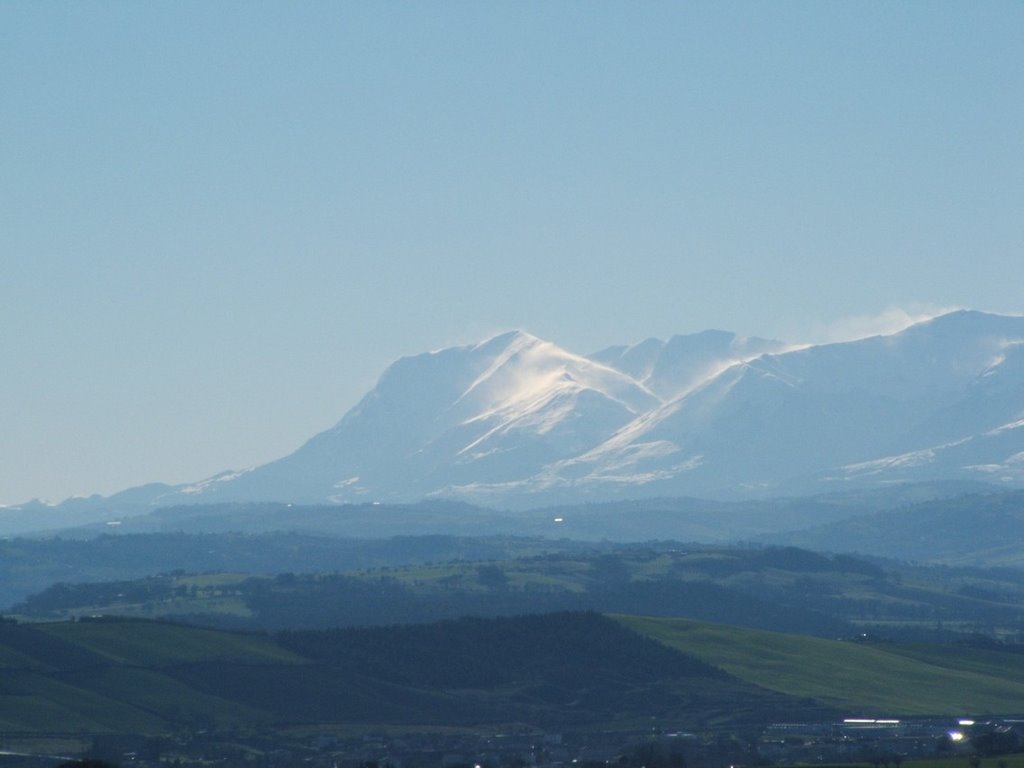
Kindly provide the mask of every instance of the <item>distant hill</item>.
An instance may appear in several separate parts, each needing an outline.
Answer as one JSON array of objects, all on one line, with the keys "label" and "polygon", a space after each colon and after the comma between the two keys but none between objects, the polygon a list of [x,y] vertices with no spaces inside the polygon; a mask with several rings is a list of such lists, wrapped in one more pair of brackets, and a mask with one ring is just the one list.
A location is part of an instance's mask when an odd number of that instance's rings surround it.
[{"label": "distant hill", "polygon": [[[1024,570],[913,565],[896,561],[871,561],[847,555],[825,555],[790,547],[706,547],[668,543],[629,546],[602,544],[593,549],[544,549],[541,542],[528,540],[484,541],[474,550],[456,540],[438,540],[436,549],[414,539],[396,543],[390,554],[416,558],[414,565],[271,575],[236,573],[172,573],[144,578],[93,583],[56,583],[9,609],[24,619],[54,620],[96,615],[173,618],[213,626],[262,630],[346,627],[428,622],[469,615],[494,616],[579,609],[692,619],[829,638],[854,636],[865,632],[889,638],[948,641],[976,636],[1019,644],[1023,637]],[[351,561],[383,556],[390,550],[373,541],[363,555],[351,542],[340,542],[351,554]],[[133,543],[136,550],[160,549],[139,536]],[[207,537],[204,546],[220,546],[216,537]],[[444,562],[428,557],[431,551],[447,556]],[[329,557],[330,550],[313,550],[309,554]],[[489,551],[500,556],[471,560]],[[281,545],[300,543],[283,537]]]},{"label": "distant hill", "polygon": [[595,544],[499,536],[472,538],[453,536],[396,536],[379,540],[349,539],[281,531],[248,535],[237,533],[188,534],[181,533],[101,535],[88,538],[49,538],[0,540],[0,610],[56,583],[73,584],[132,580],[171,572],[188,573],[224,572],[271,575],[289,572],[348,571],[437,561],[506,559],[552,552],[593,551]]},{"label": "distant hill", "polygon": [[964,495],[836,521],[795,532],[766,536],[764,540],[820,550],[852,552],[917,561],[982,566],[1010,566],[1020,568],[1024,563],[1024,491],[987,495]]},{"label": "distant hill", "polygon": [[71,525],[70,509],[39,508],[36,512],[0,510],[0,533],[39,537],[86,538],[127,533],[254,534],[285,532],[347,538],[378,538],[440,535],[465,537],[534,536],[555,539],[634,541],[661,539],[708,542],[745,540],[955,495],[998,493],[1002,490],[989,484],[961,481],[908,483],[881,489],[852,489],[813,496],[723,501],[688,497],[661,497],[564,504],[531,509],[498,510],[457,501],[435,499],[408,504],[368,503],[303,505],[269,502],[226,502],[211,504],[181,504],[153,509],[138,506],[102,508],[102,500],[82,501],[81,521],[102,513],[102,521]]},{"label": "distant hill", "polygon": [[[688,558],[654,550],[606,550],[602,552],[552,553],[506,561],[467,562],[463,560],[347,573],[282,574],[275,577],[254,577],[241,574],[174,574],[129,581],[72,584],[57,583],[10,609],[20,617],[47,620],[102,614],[141,617],[159,616],[222,627],[267,630],[346,627],[423,623],[466,616],[502,616],[567,610],[632,611],[665,616],[686,616],[700,619],[827,636],[838,636],[854,632],[845,620],[804,605],[803,589],[794,594],[784,587],[758,594],[729,584],[771,570],[777,583],[816,575],[831,586],[839,578],[858,584],[876,579],[881,571],[864,563],[834,563],[807,553],[709,553]],[[788,564],[797,571],[783,577]]]}]

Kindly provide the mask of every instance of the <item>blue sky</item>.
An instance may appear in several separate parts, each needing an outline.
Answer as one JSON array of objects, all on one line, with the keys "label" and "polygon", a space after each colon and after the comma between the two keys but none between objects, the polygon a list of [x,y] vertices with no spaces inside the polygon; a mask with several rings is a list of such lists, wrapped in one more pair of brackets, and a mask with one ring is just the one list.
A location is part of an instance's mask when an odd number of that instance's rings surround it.
[{"label": "blue sky", "polygon": [[1024,5],[1014,2],[958,3],[262,2],[7,2],[0,11],[0,503],[116,490],[150,480],[180,482],[276,458],[339,419],[394,358],[519,327],[578,351],[714,327],[796,341],[812,340],[911,310],[958,306],[1009,312],[1024,311]]}]

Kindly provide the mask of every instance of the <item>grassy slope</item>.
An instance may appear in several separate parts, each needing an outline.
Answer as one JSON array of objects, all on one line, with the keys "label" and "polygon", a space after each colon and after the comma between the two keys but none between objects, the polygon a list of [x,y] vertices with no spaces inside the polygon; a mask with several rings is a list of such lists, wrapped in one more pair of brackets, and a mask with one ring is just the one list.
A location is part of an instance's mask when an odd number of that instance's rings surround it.
[{"label": "grassy slope", "polygon": [[780,694],[728,678],[719,670],[671,651],[596,614],[564,614],[530,617],[462,620],[429,625],[297,634],[278,639],[162,623],[122,620],[7,626],[0,637],[0,730],[10,733],[69,732],[163,733],[180,727],[229,728],[274,728],[286,723],[365,723],[473,727],[485,723],[532,723],[576,728],[651,725],[653,718],[712,723],[762,719],[766,711],[805,706]]},{"label": "grassy slope", "polygon": [[767,632],[684,620],[620,616],[616,619],[636,631],[716,665],[746,681],[790,695],[810,697],[825,704],[865,714],[1016,713],[1024,706],[1024,656],[949,646],[924,648],[870,645]]},{"label": "grassy slope", "polygon": [[64,732],[125,732],[146,733],[160,731],[165,724],[159,716],[138,707],[118,696],[110,697],[88,688],[34,672],[20,673],[8,673],[4,677],[5,694],[0,696],[0,722],[5,732],[47,732],[57,730]]},{"label": "grassy slope", "polygon": [[288,664],[303,663],[302,658],[281,648],[264,636],[230,633],[181,625],[141,622],[102,621],[98,622],[57,623],[36,625],[38,629],[56,637],[73,642],[116,663],[150,667],[194,662],[223,661],[248,664]]},{"label": "grassy slope", "polygon": [[[290,651],[266,637],[139,621],[106,621],[7,627],[0,637],[0,729],[9,732],[51,731],[56,722],[67,731],[161,732],[174,722],[198,720],[216,726],[272,724],[284,720],[365,722],[371,714],[381,722],[469,724],[515,715],[532,721],[579,705],[579,724],[648,715],[652,706],[666,713],[729,712],[734,719],[747,707],[753,715],[767,707],[794,711],[803,698],[853,714],[978,714],[1020,711],[1024,697],[1024,655],[950,646],[863,645],[683,620],[618,616],[621,625],[724,669],[744,682],[725,680],[626,641],[593,619],[567,616],[475,621],[429,627],[341,632],[324,650],[341,657],[319,659],[315,647]],[[413,654],[406,670],[400,662],[411,649],[437,656],[428,662]],[[454,655],[461,660],[449,673],[454,639],[469,644]],[[579,670],[557,655],[566,651],[585,660]],[[315,642],[331,640],[327,634],[308,633]],[[398,643],[388,656],[385,640]],[[465,677],[479,667],[480,680]],[[509,679],[490,679],[504,669]],[[547,641],[534,648],[537,635]],[[520,667],[506,669],[517,658]]]},{"label": "grassy slope", "polygon": [[[366,641],[359,648],[341,647],[339,659],[307,658],[264,636],[133,620],[113,620],[4,626],[0,636],[0,730],[10,733],[67,732],[160,733],[179,727],[272,727],[283,722],[383,722],[465,726],[508,719],[542,722],[556,716],[577,726],[656,713],[664,707],[683,714],[693,709],[730,714],[737,704],[770,706],[783,697],[724,680],[720,672],[672,653],[650,642],[595,614],[497,621],[479,620],[446,625],[368,630],[350,634]],[[510,653],[522,663],[508,679],[491,680],[506,668]],[[579,642],[584,660],[566,656],[565,643]],[[314,633],[313,639],[326,639],[328,653],[336,640]],[[464,642],[456,653],[450,644],[457,640]]]},{"label": "grassy slope", "polygon": [[163,672],[169,666],[201,662],[239,665],[247,668],[275,666],[293,667],[305,661],[261,636],[233,634],[180,626],[132,621],[43,624],[26,627],[7,627],[0,637],[0,667],[4,667],[0,688],[0,729],[11,732],[53,731],[55,725],[69,732],[114,732],[159,733],[185,713],[222,726],[264,722],[268,714],[246,704],[197,691]]}]

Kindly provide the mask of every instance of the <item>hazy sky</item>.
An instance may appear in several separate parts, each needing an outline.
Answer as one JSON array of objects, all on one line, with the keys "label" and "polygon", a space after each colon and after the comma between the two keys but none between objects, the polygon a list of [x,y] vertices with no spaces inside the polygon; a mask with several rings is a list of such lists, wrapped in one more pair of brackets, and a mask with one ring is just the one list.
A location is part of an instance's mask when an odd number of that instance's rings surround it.
[{"label": "hazy sky", "polygon": [[1024,4],[1017,2],[407,2],[4,2],[0,20],[0,503],[113,491],[148,481],[183,482],[279,457],[339,419],[394,358],[519,327],[578,351],[715,327],[803,342],[902,308],[968,306],[996,311],[1024,311]]}]

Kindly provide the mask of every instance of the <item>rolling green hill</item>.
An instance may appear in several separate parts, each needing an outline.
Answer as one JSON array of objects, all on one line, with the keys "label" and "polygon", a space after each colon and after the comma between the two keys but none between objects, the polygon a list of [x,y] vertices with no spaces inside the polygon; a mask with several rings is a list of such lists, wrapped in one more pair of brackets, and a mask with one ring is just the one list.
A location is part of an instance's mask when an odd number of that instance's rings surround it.
[{"label": "rolling green hill", "polygon": [[575,613],[453,620],[418,625],[287,632],[273,637],[138,620],[111,619],[24,625],[0,621],[0,730],[7,734],[168,734],[182,729],[258,733],[331,724],[336,727],[495,728],[518,727],[585,731],[647,728],[723,728],[787,718],[831,719],[842,714],[882,715],[1015,713],[1024,703],[1024,654],[994,648],[836,641],[685,620]]},{"label": "rolling green hill", "polygon": [[229,633],[189,626],[143,621],[81,621],[76,623],[64,622],[35,625],[39,631],[97,654],[114,663],[139,667],[160,667],[176,664],[215,662],[256,665],[261,664],[298,664],[304,661],[301,657],[281,648],[260,635]]},{"label": "rolling green hill", "polygon": [[909,646],[863,643],[806,637],[677,619],[617,616],[622,625],[725,670],[744,681],[792,696],[805,697],[853,713],[881,715],[1018,713],[1024,706],[1024,654],[971,648],[959,645]]},{"label": "rolling green hill", "polygon": [[204,694],[176,680],[170,665],[210,661],[253,668],[259,665],[297,665],[304,660],[263,638],[139,621],[113,621],[23,625],[0,623],[0,728],[7,733],[65,732],[70,733],[163,733],[184,722],[203,722],[215,727],[235,727],[269,721],[268,715],[240,700],[228,700],[216,694]]},{"label": "rolling green hill", "polygon": [[0,731],[6,740],[78,739],[82,744],[118,745],[108,753],[116,758],[137,746],[166,755],[189,754],[203,759],[247,749],[264,756],[283,747],[317,755],[310,742],[323,734],[358,746],[369,733],[430,745],[442,734],[482,745],[495,734],[565,733],[578,746],[596,739],[622,746],[653,733],[695,732],[704,741],[686,742],[697,750],[744,750],[766,724],[776,722],[829,723],[842,716],[977,715],[1019,712],[1024,696],[1024,655],[998,648],[837,641],[685,620],[574,612],[492,618],[469,618],[414,625],[247,634],[135,619],[99,619],[33,624],[0,623]]},{"label": "rolling green hill", "polygon": [[596,613],[561,613],[489,619],[466,619],[410,626],[284,633],[276,638],[140,620],[109,619],[29,625],[0,622],[0,728],[5,733],[165,734],[182,729],[262,731],[313,724],[452,727],[605,728],[650,727],[651,723],[698,724],[759,721],[780,708],[819,713],[823,707],[747,684],[706,663],[648,639]]}]

